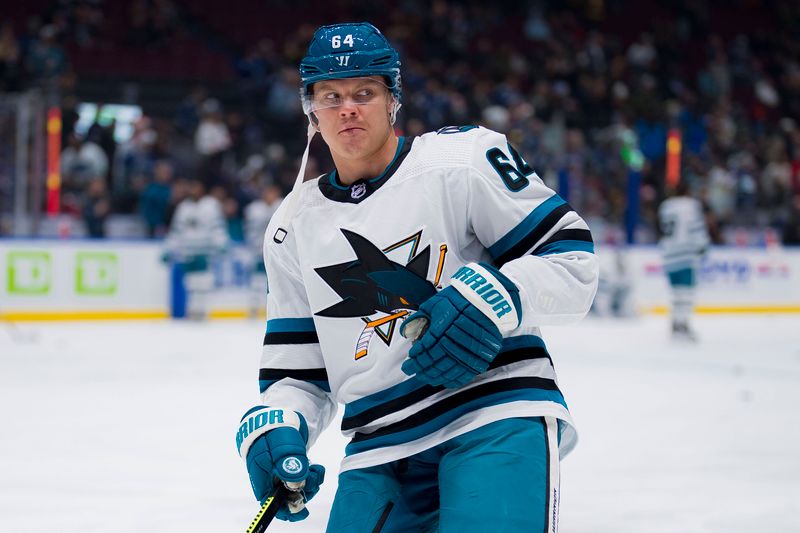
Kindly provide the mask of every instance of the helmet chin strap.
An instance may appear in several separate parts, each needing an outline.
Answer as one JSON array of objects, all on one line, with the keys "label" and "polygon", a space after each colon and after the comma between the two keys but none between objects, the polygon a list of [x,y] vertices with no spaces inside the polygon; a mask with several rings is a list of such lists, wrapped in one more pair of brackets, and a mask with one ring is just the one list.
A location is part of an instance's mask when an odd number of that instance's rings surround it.
[{"label": "helmet chin strap", "polygon": [[290,195],[286,199],[286,206],[279,225],[273,237],[273,241],[279,244],[283,242],[288,234],[289,225],[297,209],[297,203],[301,187],[304,179],[310,148],[310,144],[317,130],[310,117],[307,132],[307,144],[303,154],[300,167]]}]

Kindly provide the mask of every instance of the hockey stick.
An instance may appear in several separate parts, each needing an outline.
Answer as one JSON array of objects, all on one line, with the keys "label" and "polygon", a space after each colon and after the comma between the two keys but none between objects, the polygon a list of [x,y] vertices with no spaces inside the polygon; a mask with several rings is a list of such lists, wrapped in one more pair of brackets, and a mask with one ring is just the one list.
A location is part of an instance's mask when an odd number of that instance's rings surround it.
[{"label": "hockey stick", "polygon": [[264,533],[271,522],[276,515],[278,510],[285,501],[288,495],[289,491],[282,483],[278,483],[272,493],[267,497],[258,513],[254,518],[246,533]]}]

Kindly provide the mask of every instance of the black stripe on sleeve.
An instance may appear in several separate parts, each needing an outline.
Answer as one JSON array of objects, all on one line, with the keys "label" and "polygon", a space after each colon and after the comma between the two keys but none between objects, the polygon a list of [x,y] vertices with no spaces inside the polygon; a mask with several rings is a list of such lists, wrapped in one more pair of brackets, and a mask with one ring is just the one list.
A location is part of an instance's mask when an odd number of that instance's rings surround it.
[{"label": "black stripe on sleeve", "polygon": [[259,371],[259,380],[276,381],[285,378],[290,378],[303,381],[328,381],[328,376],[325,368],[301,369],[288,369],[262,368]]},{"label": "black stripe on sleeve", "polygon": [[371,433],[356,433],[350,443],[355,443],[365,441],[388,434],[404,431],[426,423],[451,410],[463,404],[482,397],[496,393],[529,388],[534,388],[557,391],[559,390],[554,380],[537,377],[519,377],[504,379],[487,383],[474,387],[448,397],[426,408],[403,420],[383,427]]},{"label": "black stripe on sleeve", "polygon": [[534,249],[531,253],[534,254],[540,249],[547,245],[551,244],[555,242],[568,240],[575,241],[581,241],[593,243],[593,240],[590,231],[585,229],[564,229],[558,231],[549,238]]},{"label": "black stripe on sleeve", "polygon": [[500,352],[489,366],[488,370],[525,360],[545,358],[549,360],[552,367],[552,360],[547,351],[547,350],[541,347],[526,347],[508,351]]},{"label": "black stripe on sleeve", "polygon": [[292,344],[312,344],[319,343],[318,335],[316,331],[303,331],[299,332],[275,332],[265,334],[263,345]]},{"label": "black stripe on sleeve", "polygon": [[549,231],[559,222],[564,215],[573,210],[569,204],[562,204],[549,213],[536,227],[515,245],[506,252],[497,257],[494,261],[495,266],[499,268],[506,263],[512,260],[523,256]]}]

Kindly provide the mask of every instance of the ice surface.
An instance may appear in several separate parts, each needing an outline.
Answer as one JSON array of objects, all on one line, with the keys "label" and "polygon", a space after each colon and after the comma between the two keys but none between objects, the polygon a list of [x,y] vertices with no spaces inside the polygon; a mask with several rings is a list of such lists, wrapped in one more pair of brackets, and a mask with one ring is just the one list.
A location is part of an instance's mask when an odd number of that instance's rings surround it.
[{"label": "ice surface", "polygon": [[[241,413],[257,400],[257,369],[264,324],[257,321],[194,323],[155,322],[123,323],[0,324],[0,533],[56,532],[69,533],[244,532],[257,510],[243,466],[235,451],[234,434]],[[800,319],[795,316],[702,316],[695,321],[702,341],[694,345],[670,343],[663,316],[626,321],[587,319],[578,326],[545,328],[544,334],[581,437],[577,449],[562,462],[561,533],[800,532],[800,341]],[[275,522],[269,531],[323,532],[345,441],[332,426],[311,451],[311,459],[326,465],[329,476],[320,494],[310,504],[311,518],[295,525]]]}]

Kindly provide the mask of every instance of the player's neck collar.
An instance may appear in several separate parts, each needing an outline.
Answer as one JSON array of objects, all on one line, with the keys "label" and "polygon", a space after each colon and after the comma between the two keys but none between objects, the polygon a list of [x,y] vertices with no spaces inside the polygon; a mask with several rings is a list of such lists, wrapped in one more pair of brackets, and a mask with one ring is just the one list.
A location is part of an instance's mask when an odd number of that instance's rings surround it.
[{"label": "player's neck collar", "polygon": [[333,201],[348,203],[359,203],[369,197],[383,185],[394,174],[410,151],[414,140],[414,138],[400,137],[394,158],[380,175],[374,178],[358,180],[348,186],[339,182],[336,170],[321,177],[318,182],[320,190],[324,196]]}]

